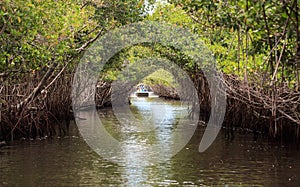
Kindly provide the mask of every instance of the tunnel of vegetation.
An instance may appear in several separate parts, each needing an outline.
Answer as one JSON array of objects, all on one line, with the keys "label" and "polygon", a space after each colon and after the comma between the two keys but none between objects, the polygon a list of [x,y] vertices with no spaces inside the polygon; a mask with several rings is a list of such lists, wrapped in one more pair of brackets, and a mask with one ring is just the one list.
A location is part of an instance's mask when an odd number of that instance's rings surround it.
[{"label": "tunnel of vegetation", "polygon": [[[300,121],[300,94],[299,90],[300,34],[298,11],[299,1],[295,0],[271,1],[266,2],[234,1],[191,1],[187,0],[177,1],[170,0],[168,4],[157,4],[152,14],[146,14],[148,7],[155,2],[148,1],[147,5],[141,0],[132,0],[128,3],[121,1],[71,0],[55,2],[46,2],[35,0],[0,1],[0,81],[0,140],[10,140],[22,137],[33,138],[67,134],[69,122],[72,118],[70,97],[72,80],[75,68],[86,49],[97,39],[110,30],[129,23],[145,20],[164,22],[186,28],[200,36],[214,55],[227,88],[227,107],[224,125],[227,130],[227,135],[232,135],[234,127],[239,127],[243,130],[252,130],[255,136],[261,133],[276,139],[289,139],[295,141],[299,141]],[[152,56],[157,56],[165,58],[179,65],[190,77],[198,91],[199,100],[201,110],[200,119],[206,122],[209,118],[210,112],[210,96],[207,82],[200,68],[184,54],[168,46],[163,46],[159,44],[142,44],[125,49],[109,60],[97,85],[96,100],[97,107],[110,106],[111,85],[121,71],[129,65]],[[166,97],[176,98],[176,82],[180,79],[165,81],[171,78],[160,79],[165,73],[159,71],[149,77],[142,77],[144,81],[155,89],[157,93]]]}]

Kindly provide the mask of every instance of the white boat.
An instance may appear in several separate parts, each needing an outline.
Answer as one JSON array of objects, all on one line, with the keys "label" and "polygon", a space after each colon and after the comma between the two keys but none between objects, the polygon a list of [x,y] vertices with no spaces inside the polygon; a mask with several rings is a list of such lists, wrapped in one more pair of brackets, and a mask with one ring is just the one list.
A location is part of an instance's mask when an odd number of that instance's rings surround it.
[{"label": "white boat", "polygon": [[135,92],[135,96],[138,97],[160,97],[153,92],[151,91],[138,92],[139,91]]},{"label": "white boat", "polygon": [[136,94],[135,95],[138,97],[149,97],[149,92],[145,91],[138,91],[134,93]]},{"label": "white boat", "polygon": [[131,97],[160,97],[157,95],[152,91],[149,91],[152,89],[148,86],[143,85],[145,84],[141,84],[136,87],[136,91],[133,93]]}]

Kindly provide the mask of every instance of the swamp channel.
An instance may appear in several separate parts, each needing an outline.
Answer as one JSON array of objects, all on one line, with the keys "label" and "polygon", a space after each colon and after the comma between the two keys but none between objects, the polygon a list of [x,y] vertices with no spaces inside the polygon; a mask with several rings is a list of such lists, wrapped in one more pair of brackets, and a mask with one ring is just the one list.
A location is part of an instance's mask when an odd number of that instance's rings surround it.
[{"label": "swamp channel", "polygon": [[71,124],[69,136],[48,138],[37,140],[18,140],[0,148],[0,186],[300,186],[300,153],[297,145],[269,142],[267,138],[261,137],[255,140],[251,133],[236,133],[234,140],[226,140],[223,128],[213,143],[204,153],[197,152],[205,127],[199,124],[191,139],[184,148],[171,158],[164,162],[155,164],[148,163],[150,155],[144,147],[154,141],[162,144],[172,137],[172,132],[176,125],[176,121],[185,115],[186,109],[179,101],[169,100],[158,98],[133,98],[130,108],[132,113],[144,120],[148,120],[152,117],[162,118],[158,126],[146,135],[131,132],[129,124],[119,123],[112,108],[99,109],[98,113],[103,124],[108,132],[122,141],[122,149],[126,151],[125,158],[121,158],[123,164],[118,164],[105,159],[96,153],[89,147],[80,133],[74,120]]}]

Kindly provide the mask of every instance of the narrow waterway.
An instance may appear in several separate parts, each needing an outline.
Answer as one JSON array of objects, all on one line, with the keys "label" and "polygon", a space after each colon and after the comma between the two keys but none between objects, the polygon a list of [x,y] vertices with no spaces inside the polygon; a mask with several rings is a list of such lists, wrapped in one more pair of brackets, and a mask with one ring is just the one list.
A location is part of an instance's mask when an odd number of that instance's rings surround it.
[{"label": "narrow waterway", "polygon": [[126,124],[126,116],[121,114],[117,118],[111,108],[102,109],[98,111],[103,124],[109,133],[121,142],[123,153],[122,164],[117,164],[103,158],[91,150],[79,133],[74,123],[69,136],[65,137],[30,141],[17,141],[9,145],[0,148],[0,186],[125,186],[170,186],[177,185],[200,186],[204,185],[225,186],[300,186],[300,153],[296,146],[270,143],[266,139],[260,138],[254,142],[252,135],[242,134],[237,134],[233,141],[226,140],[222,131],[208,150],[203,153],[197,151],[205,127],[199,127],[190,141],[179,153],[163,163],[151,164],[153,153],[148,153],[146,147],[155,144],[161,144],[168,150],[168,143],[172,139],[179,120],[184,118],[187,113],[187,106],[181,105],[180,101],[167,101],[157,98],[133,98],[130,110],[137,119],[153,123],[148,132],[137,133],[130,125]]}]

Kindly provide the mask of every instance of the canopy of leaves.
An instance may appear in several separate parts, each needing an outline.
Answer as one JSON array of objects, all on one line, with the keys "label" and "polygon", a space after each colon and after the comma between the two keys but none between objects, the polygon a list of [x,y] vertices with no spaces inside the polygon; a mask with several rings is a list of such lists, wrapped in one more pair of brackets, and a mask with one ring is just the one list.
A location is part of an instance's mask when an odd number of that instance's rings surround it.
[{"label": "canopy of leaves", "polygon": [[[220,67],[224,72],[244,76],[248,74],[255,78],[259,74],[263,74],[263,76],[267,76],[270,81],[274,81],[287,82],[292,87],[296,80],[299,84],[300,42],[299,11],[300,2],[296,0],[289,0],[277,1],[273,0],[265,1],[239,1],[227,0],[223,1],[209,0],[167,0],[173,6],[173,10],[179,9],[178,13],[184,11],[183,18],[187,15],[192,19],[194,24],[190,25],[190,29],[199,34],[210,47],[218,62]],[[158,8],[157,12],[163,12],[172,6],[162,8],[162,10]],[[178,19],[181,17],[173,13]]]},{"label": "canopy of leaves", "polygon": [[92,39],[100,32],[104,33],[108,30],[124,24],[141,20],[143,16],[141,15],[145,7],[143,0],[136,0],[126,1],[122,0],[114,1],[90,0],[43,1],[39,0],[18,0],[12,1],[8,0],[0,1],[0,72],[6,71],[23,72],[35,71],[48,66],[54,63],[63,64],[75,57],[80,57],[80,54],[76,50]]},{"label": "canopy of leaves", "polygon": [[1,7],[0,12],[1,17],[0,22],[1,31],[0,40],[1,45],[0,54],[1,71],[12,69],[20,71],[28,71],[37,70],[54,62],[63,63],[72,55],[74,49],[80,45],[79,40],[85,40],[91,36],[85,36],[78,37],[78,33],[87,33],[95,27],[96,22],[90,19],[96,10],[92,7],[81,8],[81,4],[80,1],[69,0],[65,1],[51,1],[29,0],[21,0],[11,1],[5,0],[0,3]]}]

